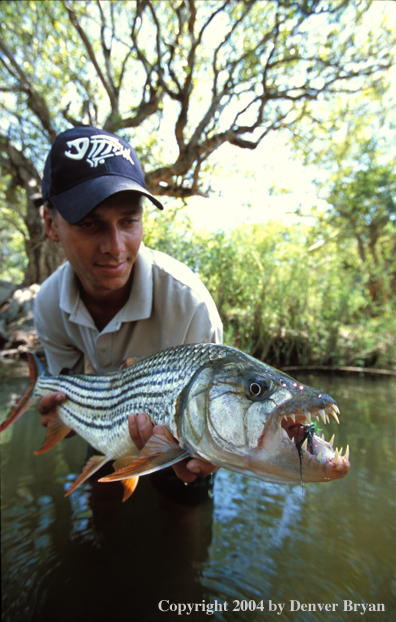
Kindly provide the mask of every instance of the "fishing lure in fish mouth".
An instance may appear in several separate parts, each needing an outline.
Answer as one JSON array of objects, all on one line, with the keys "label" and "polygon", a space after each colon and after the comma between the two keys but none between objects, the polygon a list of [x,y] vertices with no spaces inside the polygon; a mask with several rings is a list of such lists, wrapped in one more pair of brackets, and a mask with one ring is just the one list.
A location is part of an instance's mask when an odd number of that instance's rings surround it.
[{"label": "fishing lure in fish mouth", "polygon": [[[124,501],[136,487],[138,477],[172,465],[188,457],[196,457],[249,476],[275,483],[292,484],[300,480],[304,469],[304,482],[323,482],[343,478],[349,471],[349,447],[344,454],[333,449],[334,434],[329,442],[315,434],[314,418],[329,423],[331,415],[338,424],[340,411],[333,398],[295,380],[283,373],[234,348],[215,344],[194,344],[170,348],[145,359],[136,360],[131,366],[109,375],[67,375],[50,376],[35,356],[29,355],[31,384],[0,426],[0,432],[7,430],[39,397],[55,392],[64,392],[68,399],[57,407],[47,429],[47,436],[41,449],[34,453],[41,454],[55,446],[73,430],[94,447],[99,455],[92,456],[67,494],[73,491],[107,462],[114,461],[115,472],[99,481],[122,481],[125,489]],[[153,424],[163,426],[164,435],[154,433],[139,453],[129,434],[128,414],[147,413]]]},{"label": "fishing lure in fish mouth", "polygon": [[302,446],[306,441],[306,447],[311,449],[313,453],[313,434],[317,431],[317,427],[316,423],[312,423],[307,425],[302,426],[304,429],[304,434],[301,440],[296,442],[296,446],[298,453],[300,462],[300,466],[301,486],[304,487],[303,476],[303,453]]}]

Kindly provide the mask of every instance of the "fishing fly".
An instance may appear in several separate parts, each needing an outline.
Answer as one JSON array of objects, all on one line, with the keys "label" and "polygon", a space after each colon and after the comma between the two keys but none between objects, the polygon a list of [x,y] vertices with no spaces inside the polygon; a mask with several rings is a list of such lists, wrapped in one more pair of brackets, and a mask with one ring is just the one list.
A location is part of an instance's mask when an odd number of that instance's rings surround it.
[{"label": "fishing fly", "polygon": [[313,439],[314,433],[318,431],[316,423],[312,423],[304,426],[304,435],[301,441],[297,442],[296,443],[297,450],[299,455],[300,465],[301,486],[304,486],[302,470],[303,462],[303,453],[302,446],[307,439],[307,448],[310,444],[313,453]]}]

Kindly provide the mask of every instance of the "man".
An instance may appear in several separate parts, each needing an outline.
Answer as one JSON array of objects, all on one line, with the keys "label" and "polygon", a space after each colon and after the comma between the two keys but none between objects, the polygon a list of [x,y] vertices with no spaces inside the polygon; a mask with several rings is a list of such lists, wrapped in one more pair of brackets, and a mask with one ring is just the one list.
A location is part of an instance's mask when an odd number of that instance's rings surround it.
[{"label": "man", "polygon": [[[128,143],[111,133],[89,126],[81,126],[59,134],[52,146],[45,165],[41,196],[35,200],[37,206],[44,205],[43,215],[46,233],[53,242],[62,244],[68,261],[44,282],[35,302],[35,323],[39,338],[44,348],[50,373],[57,374],[66,366],[76,372],[107,373],[118,369],[127,358],[148,356],[167,347],[188,343],[205,342],[222,343],[222,325],[212,298],[198,278],[187,267],[166,255],[146,248],[142,243],[142,197],[146,197],[161,210],[163,205],[145,188],[143,172],[135,152]],[[216,468],[204,460],[192,459],[175,465],[174,470],[186,484],[196,479],[196,475],[209,475]],[[132,440],[140,450],[154,431],[147,415],[134,413],[129,418],[129,427]],[[47,425],[53,408],[66,399],[64,394],[52,394],[41,399],[38,407],[43,425]]]}]

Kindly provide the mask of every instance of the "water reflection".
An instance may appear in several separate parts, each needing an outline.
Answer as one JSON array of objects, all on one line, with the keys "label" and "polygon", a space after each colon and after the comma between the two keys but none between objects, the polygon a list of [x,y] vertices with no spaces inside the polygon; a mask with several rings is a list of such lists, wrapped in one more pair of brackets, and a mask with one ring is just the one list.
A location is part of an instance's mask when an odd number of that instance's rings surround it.
[{"label": "water reflection", "polygon": [[[387,379],[328,377],[311,378],[300,376],[300,380],[335,395],[341,408],[342,426],[333,424],[324,431],[328,439],[335,431],[338,448],[350,443],[352,467],[348,477],[338,482],[285,487],[266,483],[223,470],[216,476],[214,500],[197,507],[181,507],[162,498],[152,486],[149,477],[142,478],[135,493],[125,504],[121,503],[122,487],[118,483],[109,485],[85,483],[68,498],[63,497],[85,461],[86,444],[77,437],[63,442],[41,457],[31,455],[41,445],[44,435],[34,411],[26,415],[2,436],[2,585],[4,622],[51,622],[152,621],[185,619],[172,611],[159,611],[158,602],[202,604],[200,611],[190,613],[188,620],[204,620],[203,603],[228,603],[228,611],[217,611],[211,619],[256,621],[269,620],[353,620],[360,614],[342,611],[344,598],[357,603],[384,603],[387,611],[365,613],[370,622],[393,620],[395,613],[395,479],[394,428],[395,382]],[[21,393],[27,381],[16,370],[2,382],[0,397],[1,419],[5,417],[11,401]],[[290,611],[290,600],[306,603],[337,603],[336,612]],[[263,602],[264,611],[233,611],[233,600]],[[281,616],[267,610],[269,601],[286,605]]]}]

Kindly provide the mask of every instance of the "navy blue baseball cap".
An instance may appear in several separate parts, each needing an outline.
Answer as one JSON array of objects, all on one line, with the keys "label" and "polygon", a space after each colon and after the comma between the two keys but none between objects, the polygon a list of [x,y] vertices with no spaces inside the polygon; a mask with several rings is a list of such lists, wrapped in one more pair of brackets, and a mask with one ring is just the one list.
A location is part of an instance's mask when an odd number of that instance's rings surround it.
[{"label": "navy blue baseball cap", "polygon": [[42,196],[33,199],[37,208],[49,200],[55,208],[69,224],[75,224],[81,220],[104,200],[116,193],[127,190],[134,191],[146,196],[158,209],[163,209],[162,205],[145,187],[144,175],[136,153],[126,141],[109,132],[89,126],[81,126],[67,130],[55,138],[45,164],[42,186]]}]

